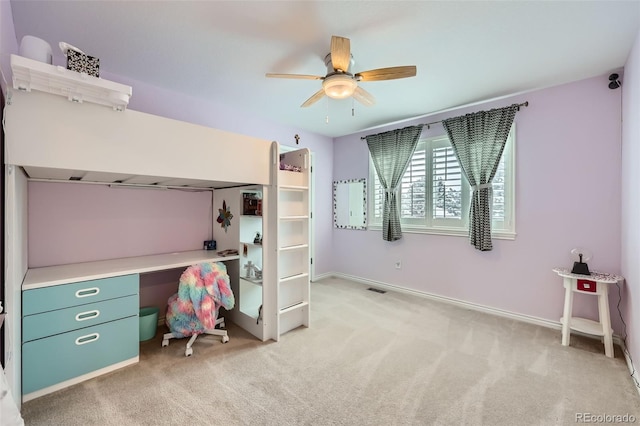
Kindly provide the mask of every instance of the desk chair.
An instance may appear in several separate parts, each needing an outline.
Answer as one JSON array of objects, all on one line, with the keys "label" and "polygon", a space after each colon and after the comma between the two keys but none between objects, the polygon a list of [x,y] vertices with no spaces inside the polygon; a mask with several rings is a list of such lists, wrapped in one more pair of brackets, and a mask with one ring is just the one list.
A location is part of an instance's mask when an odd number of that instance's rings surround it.
[{"label": "desk chair", "polygon": [[219,308],[231,309],[236,305],[225,264],[218,262],[208,262],[190,266],[182,273],[179,282],[178,292],[169,298],[165,322],[171,331],[163,336],[162,347],[169,346],[169,339],[190,337],[185,349],[185,357],[193,354],[192,346],[198,336],[202,334],[221,336],[222,344],[230,341],[226,331],[215,327],[217,326],[224,327],[224,318],[218,316]]}]

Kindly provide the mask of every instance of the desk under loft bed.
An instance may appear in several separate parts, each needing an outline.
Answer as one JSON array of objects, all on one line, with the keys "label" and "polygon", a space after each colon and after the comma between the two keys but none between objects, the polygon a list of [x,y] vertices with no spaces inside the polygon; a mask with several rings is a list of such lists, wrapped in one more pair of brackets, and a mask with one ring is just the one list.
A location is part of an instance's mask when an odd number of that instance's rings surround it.
[{"label": "desk under loft bed", "polygon": [[[6,205],[5,234],[6,272],[5,373],[13,395],[20,395],[25,401],[138,361],[138,341],[131,336],[109,344],[125,348],[106,365],[88,366],[89,371],[71,372],[44,385],[30,382],[25,390],[22,380],[30,374],[22,370],[24,336],[40,343],[62,331],[40,332],[40,327],[24,321],[26,316],[48,308],[57,288],[94,283],[105,295],[112,291],[132,307],[109,323],[110,328],[119,323],[121,328],[138,326],[138,274],[185,266],[202,261],[217,260],[226,262],[236,299],[236,307],[228,313],[229,319],[262,340],[278,340],[283,333],[300,326],[309,326],[309,214],[308,210],[309,152],[305,149],[281,154],[278,143],[125,109],[121,106],[110,108],[104,104],[71,102],[58,91],[54,94],[37,91],[15,90],[9,95],[5,113],[5,171]],[[262,232],[258,255],[262,264],[260,279],[240,279],[245,242],[241,240],[240,230],[217,235],[218,247],[238,247],[240,255],[220,258],[215,251],[198,250],[189,252],[158,254],[65,265],[30,268],[27,249],[28,221],[27,193],[30,179],[64,182],[87,182],[120,185],[163,185],[176,188],[196,188],[212,190],[214,205],[222,198],[240,208],[245,192],[259,194],[263,209],[259,216]],[[56,67],[37,63],[38,78],[61,71]],[[279,170],[281,160],[296,170]],[[260,312],[242,306],[260,304]],[[20,59],[21,66],[29,67],[31,62]],[[189,153],[189,161],[176,161]],[[13,81],[16,90],[24,87]],[[52,339],[47,345],[59,345]],[[62,364],[59,369],[73,368]]]}]

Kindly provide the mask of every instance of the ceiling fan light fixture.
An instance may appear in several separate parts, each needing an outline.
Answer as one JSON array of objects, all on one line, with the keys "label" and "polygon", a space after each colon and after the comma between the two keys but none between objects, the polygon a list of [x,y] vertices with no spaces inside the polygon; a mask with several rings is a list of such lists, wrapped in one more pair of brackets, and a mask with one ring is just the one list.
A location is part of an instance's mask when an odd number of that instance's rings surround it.
[{"label": "ceiling fan light fixture", "polygon": [[323,81],[322,86],[326,95],[331,98],[336,99],[343,99],[352,96],[357,86],[357,82],[352,76],[345,74],[337,74],[326,77]]},{"label": "ceiling fan light fixture", "polygon": [[371,106],[375,104],[375,97],[358,85],[360,81],[367,82],[374,81],[391,80],[416,76],[417,70],[415,65],[407,66],[399,66],[375,69],[353,73],[354,60],[350,50],[350,39],[333,35],[331,39],[330,52],[326,55],[324,60],[327,71],[325,76],[298,74],[285,74],[267,73],[265,77],[322,80],[322,87],[300,105],[304,108],[310,106],[326,96],[333,99],[343,99],[351,97],[366,106]]}]

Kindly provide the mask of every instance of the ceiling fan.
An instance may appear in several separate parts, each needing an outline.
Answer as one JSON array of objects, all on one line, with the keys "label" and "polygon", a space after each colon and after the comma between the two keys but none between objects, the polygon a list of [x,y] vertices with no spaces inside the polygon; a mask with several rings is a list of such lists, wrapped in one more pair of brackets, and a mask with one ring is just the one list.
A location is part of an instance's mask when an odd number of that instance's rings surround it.
[{"label": "ceiling fan", "polygon": [[278,78],[307,79],[322,80],[322,88],[303,103],[300,107],[307,107],[313,104],[325,96],[335,99],[343,99],[351,96],[366,106],[375,105],[375,97],[359,86],[357,82],[378,81],[412,77],[416,75],[416,66],[400,66],[377,69],[355,73],[348,72],[354,61],[350,51],[350,39],[332,35],[330,51],[325,58],[325,64],[327,68],[327,74],[323,76],[296,74],[289,74],[267,73],[265,77]]}]

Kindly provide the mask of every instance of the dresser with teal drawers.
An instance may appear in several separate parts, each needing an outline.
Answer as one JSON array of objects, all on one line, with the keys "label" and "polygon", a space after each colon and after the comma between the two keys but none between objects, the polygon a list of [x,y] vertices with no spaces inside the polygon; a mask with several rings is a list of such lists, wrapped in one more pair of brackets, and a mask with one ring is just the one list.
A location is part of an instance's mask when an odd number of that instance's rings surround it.
[{"label": "dresser with teal drawers", "polygon": [[83,381],[138,362],[139,358],[139,274],[184,267],[204,261],[224,261],[228,266],[228,272],[237,279],[238,256],[219,257],[215,251],[196,250],[190,251],[28,269],[22,285],[22,401],[25,402]]},{"label": "dresser with teal drawers", "polygon": [[104,369],[127,365],[138,361],[139,353],[139,295],[139,274],[126,275],[39,288],[23,291],[23,371],[22,382],[24,401],[72,384],[87,375],[94,375]]}]

